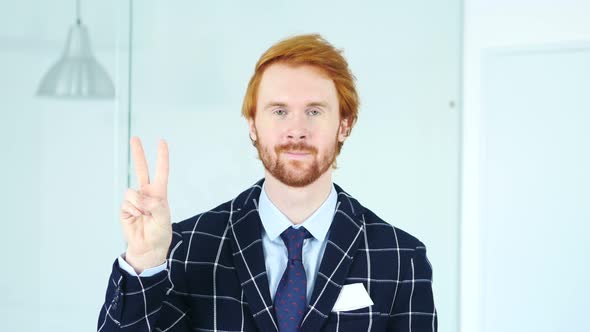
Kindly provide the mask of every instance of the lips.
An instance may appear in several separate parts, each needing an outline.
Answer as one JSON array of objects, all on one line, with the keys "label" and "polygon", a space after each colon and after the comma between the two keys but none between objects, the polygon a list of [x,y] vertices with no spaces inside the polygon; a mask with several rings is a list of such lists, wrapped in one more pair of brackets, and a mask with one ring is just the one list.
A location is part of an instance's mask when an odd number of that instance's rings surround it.
[{"label": "lips", "polygon": [[310,152],[300,151],[285,151],[284,153],[286,154],[287,158],[296,159],[302,159],[306,158],[312,154]]},{"label": "lips", "polygon": [[283,154],[291,158],[304,158],[315,155],[317,152],[314,147],[303,144],[294,144],[292,145],[287,145],[276,147],[277,154]]}]

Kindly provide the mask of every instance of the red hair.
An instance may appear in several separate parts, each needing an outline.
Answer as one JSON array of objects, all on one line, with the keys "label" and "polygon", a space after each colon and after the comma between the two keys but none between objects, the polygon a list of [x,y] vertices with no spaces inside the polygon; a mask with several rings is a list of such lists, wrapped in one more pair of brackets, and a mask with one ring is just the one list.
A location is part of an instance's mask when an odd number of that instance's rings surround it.
[{"label": "red hair", "polygon": [[[324,72],[335,84],[339,103],[341,119],[346,119],[349,127],[348,136],[358,117],[359,99],[355,85],[355,78],[349,69],[347,61],[342,55],[342,51],[337,49],[318,34],[308,34],[295,36],[281,41],[270,47],[260,58],[256,64],[254,73],[249,82],[244,99],[242,109],[242,114],[247,120],[255,118],[258,90],[262,76],[266,68],[273,64],[278,62],[294,66],[309,65],[317,68]],[[337,154],[340,150],[343,143],[339,143]]]}]

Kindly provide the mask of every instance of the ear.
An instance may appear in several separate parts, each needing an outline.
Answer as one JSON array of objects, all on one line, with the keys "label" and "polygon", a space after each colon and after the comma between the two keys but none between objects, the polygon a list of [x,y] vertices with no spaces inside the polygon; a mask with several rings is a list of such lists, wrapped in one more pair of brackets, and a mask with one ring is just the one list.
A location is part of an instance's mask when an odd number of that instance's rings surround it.
[{"label": "ear", "polygon": [[255,126],[255,122],[253,118],[249,118],[251,119],[248,119],[249,131],[250,139],[254,141],[257,141],[257,134]]},{"label": "ear", "polygon": [[338,135],[338,141],[340,142],[344,142],[347,137],[349,136],[350,132],[350,128],[348,118],[345,118],[340,121],[340,123]]}]

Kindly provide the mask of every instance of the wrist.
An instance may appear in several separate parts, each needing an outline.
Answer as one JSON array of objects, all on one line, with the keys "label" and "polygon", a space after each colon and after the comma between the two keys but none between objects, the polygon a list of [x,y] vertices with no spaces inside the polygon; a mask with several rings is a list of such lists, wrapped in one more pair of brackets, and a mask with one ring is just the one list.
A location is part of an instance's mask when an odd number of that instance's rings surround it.
[{"label": "wrist", "polygon": [[166,262],[166,253],[158,252],[150,252],[139,255],[127,251],[123,256],[124,260],[130,265],[131,265],[138,275],[142,273],[145,270],[151,268],[156,267]]}]

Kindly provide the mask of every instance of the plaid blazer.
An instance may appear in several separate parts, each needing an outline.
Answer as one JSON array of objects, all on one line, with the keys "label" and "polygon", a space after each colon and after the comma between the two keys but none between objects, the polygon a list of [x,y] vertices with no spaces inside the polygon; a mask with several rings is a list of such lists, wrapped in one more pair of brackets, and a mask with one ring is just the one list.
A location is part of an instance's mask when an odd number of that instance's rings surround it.
[{"label": "plaid blazer", "polygon": [[[131,276],[114,263],[105,298],[98,320],[97,331],[279,331],[270,295],[261,237],[261,223],[258,211],[258,199],[264,178],[235,198],[213,209],[173,225],[173,238],[168,257],[166,270],[150,277]],[[426,256],[426,248],[418,239],[382,220],[335,184],[338,199],[325,250],[309,303],[302,322],[302,331],[437,331],[437,313],[433,302],[431,266]],[[331,312],[343,284],[362,283],[373,301],[373,305],[356,310]]]}]

